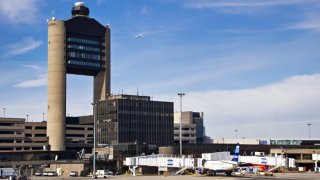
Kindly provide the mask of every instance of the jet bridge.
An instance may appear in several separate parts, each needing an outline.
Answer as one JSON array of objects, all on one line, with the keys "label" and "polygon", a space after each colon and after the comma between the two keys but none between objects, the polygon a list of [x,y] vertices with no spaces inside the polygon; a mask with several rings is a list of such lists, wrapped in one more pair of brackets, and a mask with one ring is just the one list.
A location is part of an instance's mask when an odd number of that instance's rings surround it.
[{"label": "jet bridge", "polygon": [[185,169],[189,168],[192,169],[196,168],[198,163],[199,159],[201,160],[201,158],[194,158],[182,156],[183,157],[171,155],[156,154],[158,155],[136,156],[138,157],[127,157],[125,161],[124,165],[128,166],[130,170],[133,174],[135,177],[136,168],[140,166],[149,166],[158,167],[159,171],[166,171],[170,168],[176,168]]}]

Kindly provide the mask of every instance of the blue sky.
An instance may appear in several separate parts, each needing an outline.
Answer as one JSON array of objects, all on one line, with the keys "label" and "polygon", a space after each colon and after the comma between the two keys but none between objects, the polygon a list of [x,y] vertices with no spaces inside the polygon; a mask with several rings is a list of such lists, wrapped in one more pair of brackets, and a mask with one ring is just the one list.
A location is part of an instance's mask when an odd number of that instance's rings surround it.
[{"label": "blue sky", "polygon": [[[320,113],[320,1],[316,0],[150,0],[133,1],[128,0],[89,0],[84,2],[90,9],[90,16],[96,19],[104,25],[110,24],[111,30],[112,92],[116,94],[122,92],[129,94],[140,94],[152,96],[154,100],[175,101],[175,111],[179,110],[178,91],[188,94],[183,99],[183,110],[204,112],[205,118],[206,133],[213,138],[230,138],[235,137],[234,129],[238,129],[238,137],[283,137],[304,138],[308,136],[307,123],[311,123],[311,137],[320,137]],[[59,19],[68,19],[71,15],[70,11],[75,1],[67,0],[46,1],[42,0],[0,0],[0,110],[6,108],[6,117],[25,117],[29,113],[29,120],[41,121],[47,105],[47,19],[53,16]],[[92,110],[91,104],[93,84],[92,77],[68,75],[67,84],[68,95],[67,100],[67,113],[74,116],[90,114]],[[137,33],[142,33],[142,38],[133,38]]]}]

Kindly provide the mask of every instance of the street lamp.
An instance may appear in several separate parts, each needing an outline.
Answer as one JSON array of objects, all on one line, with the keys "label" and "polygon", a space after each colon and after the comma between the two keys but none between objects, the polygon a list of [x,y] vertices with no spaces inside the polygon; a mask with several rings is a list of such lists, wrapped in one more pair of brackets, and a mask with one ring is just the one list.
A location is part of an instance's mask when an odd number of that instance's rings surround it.
[{"label": "street lamp", "polygon": [[310,139],[311,137],[311,129],[310,129],[312,124],[310,123],[306,124],[308,125],[309,135],[308,133],[309,137]]},{"label": "street lamp", "polygon": [[6,108],[3,108],[3,118],[5,118],[5,112]]},{"label": "street lamp", "polygon": [[43,121],[45,121],[45,113],[42,113],[43,117]]},{"label": "street lamp", "polygon": [[28,121],[29,115],[27,113],[26,118],[27,123]]},{"label": "street lamp", "polygon": [[135,140],[135,144],[136,148],[135,146],[136,150],[136,156],[139,156],[138,149],[138,140]]},{"label": "street lamp", "polygon": [[179,135],[180,151],[180,156],[182,156],[182,97],[186,94],[184,93],[178,93],[178,95],[180,98],[180,118],[179,131]]},{"label": "street lamp", "polygon": [[94,120],[93,125],[94,123],[93,132],[93,139],[94,137],[93,146],[93,178],[96,178],[96,168],[95,164],[96,166],[95,162],[96,164],[96,159],[95,154],[96,156],[95,152],[96,154],[96,108],[97,104],[96,103],[92,103],[93,107],[93,115],[94,119],[93,122]]},{"label": "street lamp", "polygon": [[235,132],[236,138],[237,140],[237,134],[238,130],[236,128]]}]

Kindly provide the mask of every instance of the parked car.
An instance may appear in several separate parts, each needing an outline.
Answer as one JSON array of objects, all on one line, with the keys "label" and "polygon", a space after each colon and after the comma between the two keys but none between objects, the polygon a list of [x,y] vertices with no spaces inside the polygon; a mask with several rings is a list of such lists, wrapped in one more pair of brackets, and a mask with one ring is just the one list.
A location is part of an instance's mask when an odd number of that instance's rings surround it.
[{"label": "parked car", "polygon": [[78,172],[76,171],[71,171],[69,174],[70,177],[74,177],[78,176]]},{"label": "parked car", "polygon": [[37,172],[36,171],[35,176],[42,176],[44,174],[41,172]]},{"label": "parked car", "polygon": [[115,173],[113,171],[109,170],[105,170],[106,172],[105,173],[109,175],[115,175]]},{"label": "parked car", "polygon": [[80,176],[84,177],[88,175],[89,174],[88,170],[83,170],[80,172]]},{"label": "parked car", "polygon": [[58,176],[58,173],[54,171],[49,171],[47,176]]}]

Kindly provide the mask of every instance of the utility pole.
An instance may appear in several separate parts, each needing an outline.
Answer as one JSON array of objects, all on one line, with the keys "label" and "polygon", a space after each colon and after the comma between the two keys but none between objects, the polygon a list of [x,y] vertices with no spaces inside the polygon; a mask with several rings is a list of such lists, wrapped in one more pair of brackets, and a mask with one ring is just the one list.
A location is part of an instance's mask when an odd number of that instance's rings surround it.
[{"label": "utility pole", "polygon": [[237,134],[238,130],[236,128],[235,132],[236,140],[237,138]]},{"label": "utility pole", "polygon": [[93,131],[93,135],[94,139],[93,144],[93,178],[96,178],[96,107],[97,105],[95,101],[93,104],[92,102],[93,108],[93,115],[94,119],[93,122],[94,120],[93,125],[94,123]]},{"label": "utility pole", "polygon": [[5,112],[6,108],[3,108],[3,118],[5,118]]},{"label": "utility pole", "polygon": [[308,129],[309,131],[308,135],[310,135],[307,137],[311,138],[311,125],[313,124],[309,123],[306,125],[308,125]]}]

